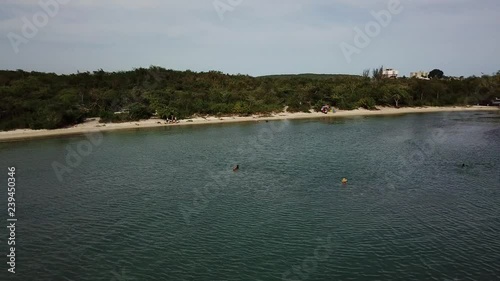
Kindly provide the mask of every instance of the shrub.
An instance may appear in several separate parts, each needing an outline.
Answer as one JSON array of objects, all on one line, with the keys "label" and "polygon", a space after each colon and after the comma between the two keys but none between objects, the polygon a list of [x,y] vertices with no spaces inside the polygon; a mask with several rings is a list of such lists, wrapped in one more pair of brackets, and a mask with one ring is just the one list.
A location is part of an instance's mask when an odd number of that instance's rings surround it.
[{"label": "shrub", "polygon": [[142,119],[149,119],[153,114],[150,108],[147,106],[143,104],[135,103],[130,106],[129,111],[129,119],[133,121],[136,121]]},{"label": "shrub", "polygon": [[372,110],[376,109],[376,104],[374,99],[370,97],[366,98],[362,98],[358,101],[357,105],[358,109],[360,107],[370,110]]}]

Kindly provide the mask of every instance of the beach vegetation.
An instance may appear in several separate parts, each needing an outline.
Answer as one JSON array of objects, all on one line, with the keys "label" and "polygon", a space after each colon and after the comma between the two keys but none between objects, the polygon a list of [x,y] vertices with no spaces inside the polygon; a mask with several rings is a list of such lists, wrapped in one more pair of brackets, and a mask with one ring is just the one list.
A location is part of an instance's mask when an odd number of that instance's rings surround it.
[{"label": "beach vegetation", "polygon": [[[102,122],[126,122],[149,118],[154,115],[159,118],[166,119],[173,115],[178,119],[200,116],[263,115],[280,112],[286,107],[288,112],[302,112],[319,111],[324,104],[343,110],[349,110],[361,107],[372,110],[379,106],[405,107],[420,106],[445,106],[481,104],[500,96],[500,71],[490,75],[463,77],[459,79],[384,79],[381,74],[382,67],[369,70],[364,70],[362,75],[342,75],[320,74],[278,75],[255,77],[240,74],[231,75],[216,71],[201,72],[179,71],[157,67],[151,67],[117,72],[107,72],[101,69],[93,72],[81,72],[61,75],[53,73],[29,72],[20,70],[12,71],[0,71],[0,130],[25,129],[54,129],[75,125],[90,117],[100,117]],[[444,77],[441,70],[437,69],[429,75],[437,78]]]}]

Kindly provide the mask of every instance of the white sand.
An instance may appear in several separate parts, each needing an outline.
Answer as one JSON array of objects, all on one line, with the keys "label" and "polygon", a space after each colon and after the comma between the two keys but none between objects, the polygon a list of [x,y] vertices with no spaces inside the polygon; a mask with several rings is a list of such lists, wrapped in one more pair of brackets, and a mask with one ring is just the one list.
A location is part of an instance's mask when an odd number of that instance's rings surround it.
[{"label": "white sand", "polygon": [[241,122],[253,122],[269,120],[300,119],[335,117],[357,116],[402,114],[413,113],[443,112],[450,111],[500,111],[499,107],[471,106],[469,107],[430,107],[408,108],[400,108],[380,107],[379,110],[370,110],[360,109],[347,111],[345,110],[339,110],[334,113],[330,112],[325,114],[319,112],[309,113],[292,113],[284,112],[264,117],[256,115],[245,117],[232,116],[219,118],[212,116],[204,118],[200,117],[183,120],[176,124],[166,124],[165,120],[155,119],[143,120],[135,122],[115,123],[107,123],[103,124],[99,123],[99,118],[92,118],[81,124],[68,128],[49,130],[38,130],[22,129],[10,131],[0,131],[0,140],[1,142],[36,138],[80,134],[96,131],[107,131],[128,129],[192,125],[215,124]]}]

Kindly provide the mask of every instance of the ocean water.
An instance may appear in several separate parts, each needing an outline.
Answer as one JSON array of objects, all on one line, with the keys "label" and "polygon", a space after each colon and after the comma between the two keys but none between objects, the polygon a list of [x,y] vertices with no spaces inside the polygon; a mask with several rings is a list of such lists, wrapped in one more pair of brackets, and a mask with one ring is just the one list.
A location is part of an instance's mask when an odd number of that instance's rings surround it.
[{"label": "ocean water", "polygon": [[[0,280],[385,280],[500,280],[500,114],[495,111],[458,113],[413,114],[398,116],[337,118],[310,120],[280,121],[138,130],[0,144],[0,166],[2,217],[5,225],[1,232],[0,247],[3,258]],[[8,273],[7,216],[7,169],[10,165],[16,168],[16,275]],[[235,164],[241,165],[238,172],[231,171]],[[340,184],[343,177],[348,179],[348,185]]]}]

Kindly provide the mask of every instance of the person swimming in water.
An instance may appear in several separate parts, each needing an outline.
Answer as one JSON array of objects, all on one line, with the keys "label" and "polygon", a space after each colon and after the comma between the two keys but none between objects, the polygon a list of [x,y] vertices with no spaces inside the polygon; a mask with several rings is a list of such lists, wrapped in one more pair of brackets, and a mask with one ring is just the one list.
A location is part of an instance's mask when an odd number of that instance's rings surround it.
[{"label": "person swimming in water", "polygon": [[233,171],[238,171],[239,169],[239,165],[236,165],[233,169]]}]

